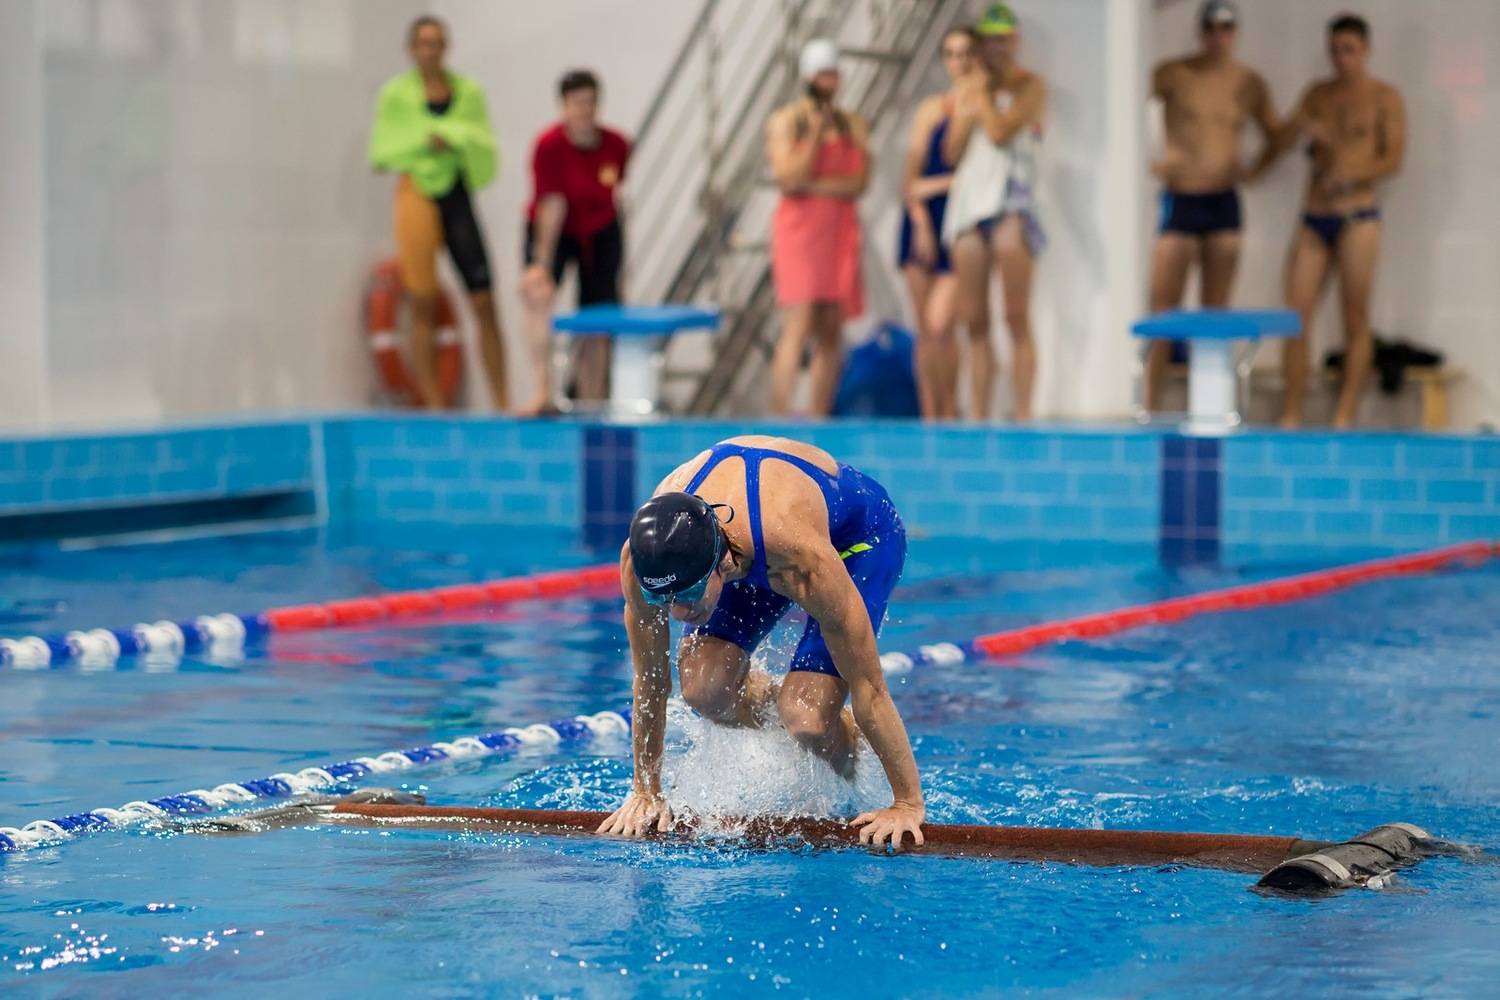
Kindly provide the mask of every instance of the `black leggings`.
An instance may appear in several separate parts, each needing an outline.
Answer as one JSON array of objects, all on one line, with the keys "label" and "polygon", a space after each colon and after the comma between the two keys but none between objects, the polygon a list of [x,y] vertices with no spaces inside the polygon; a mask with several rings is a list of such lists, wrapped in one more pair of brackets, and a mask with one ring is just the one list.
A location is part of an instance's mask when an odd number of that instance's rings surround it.
[{"label": "black leggings", "polygon": [[442,224],[444,239],[455,267],[468,291],[472,293],[489,291],[492,286],[489,264],[482,232],[465,185],[460,178],[449,192],[435,200]]}]

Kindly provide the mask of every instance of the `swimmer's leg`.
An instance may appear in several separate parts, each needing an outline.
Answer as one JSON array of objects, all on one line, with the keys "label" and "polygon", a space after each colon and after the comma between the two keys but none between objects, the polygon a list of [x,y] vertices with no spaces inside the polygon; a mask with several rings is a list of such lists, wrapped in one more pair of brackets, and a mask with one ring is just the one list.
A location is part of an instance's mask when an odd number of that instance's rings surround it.
[{"label": "swimmer's leg", "polygon": [[748,728],[760,728],[770,716],[769,707],[776,702],[776,684],[767,672],[751,665],[749,652],[730,641],[702,632],[685,634],[679,647],[678,667],[683,697],[687,704],[704,717],[720,724]]},{"label": "swimmer's leg", "polygon": [[[1149,312],[1154,313],[1179,308],[1184,298],[1190,265],[1199,239],[1186,233],[1169,231],[1158,235],[1152,249],[1149,297]],[[1144,407],[1150,412],[1161,409],[1163,390],[1172,352],[1171,341],[1152,340],[1147,349]]]},{"label": "swimmer's leg", "polygon": [[1346,344],[1342,386],[1333,422],[1335,428],[1349,428],[1355,425],[1358,407],[1373,361],[1374,349],[1370,318],[1370,304],[1381,238],[1381,226],[1378,219],[1362,219],[1346,224],[1336,252]]},{"label": "swimmer's leg", "polygon": [[1321,237],[1306,225],[1298,225],[1287,264],[1285,289],[1287,306],[1300,314],[1302,326],[1302,335],[1284,339],[1284,377],[1286,385],[1285,406],[1281,423],[1282,428],[1293,429],[1302,426],[1308,375],[1308,343],[1318,304],[1329,273],[1331,260],[1328,248]]},{"label": "swimmer's leg", "polygon": [[793,670],[783,681],[777,701],[779,715],[789,734],[803,747],[826,761],[842,777],[853,780],[858,731],[851,712],[845,705],[850,688],[839,676],[811,670]]}]

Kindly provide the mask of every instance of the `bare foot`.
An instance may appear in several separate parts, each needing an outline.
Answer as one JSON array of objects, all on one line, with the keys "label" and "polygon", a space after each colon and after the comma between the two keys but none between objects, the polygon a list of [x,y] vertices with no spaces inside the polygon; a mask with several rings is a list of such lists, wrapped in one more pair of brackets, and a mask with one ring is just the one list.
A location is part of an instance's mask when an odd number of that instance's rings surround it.
[{"label": "bare foot", "polygon": [[525,406],[518,407],[511,412],[513,416],[524,419],[528,419],[559,416],[562,411],[548,398],[535,399]]},{"label": "bare foot", "polygon": [[1300,415],[1286,414],[1279,420],[1279,428],[1286,430],[1295,430],[1302,428],[1302,418]]}]

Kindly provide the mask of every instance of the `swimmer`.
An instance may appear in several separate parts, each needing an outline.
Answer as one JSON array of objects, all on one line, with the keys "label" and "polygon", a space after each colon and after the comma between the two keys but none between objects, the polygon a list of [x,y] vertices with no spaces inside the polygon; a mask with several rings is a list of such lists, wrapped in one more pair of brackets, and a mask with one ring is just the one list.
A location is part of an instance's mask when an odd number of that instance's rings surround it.
[{"label": "swimmer", "polygon": [[923,99],[915,114],[904,167],[905,210],[900,236],[898,263],[906,280],[917,327],[916,365],[921,413],[925,419],[952,420],[958,419],[957,388],[959,361],[955,332],[957,316],[957,285],[948,251],[940,239],[948,194],[953,179],[952,168],[943,158],[943,146],[956,102],[957,84],[971,73],[978,49],[978,38],[970,27],[961,26],[950,29],[941,39],[942,60],[951,85],[947,92]]},{"label": "swimmer", "polygon": [[[906,556],[905,528],[885,489],[872,478],[808,444],[778,437],[742,436],[722,442],[674,470],[635,515],[620,560],[626,624],[634,667],[633,789],[623,805],[600,826],[598,832],[631,836],[670,829],[674,820],[660,783],[667,701],[671,691],[670,620],[688,625],[677,652],[683,699],[704,717],[721,725],[760,728],[774,709],[792,737],[847,778],[853,777],[858,736],[863,733],[885,770],[894,804],[854,818],[862,842],[899,847],[906,833],[920,846],[925,806],[908,734],[885,684],[875,641]],[[809,616],[785,679],[780,684],[750,661],[751,653],[795,603]]]},{"label": "swimmer", "polygon": [[485,95],[476,83],[443,67],[448,35],[442,22],[433,16],[418,17],[407,30],[407,46],[414,68],[389,80],[380,91],[369,146],[369,160],[375,169],[398,174],[394,210],[394,230],[402,281],[412,306],[411,362],[413,378],[424,407],[435,411],[445,407],[437,371],[438,282],[436,260],[439,247],[444,243],[467,290],[477,324],[481,358],[494,407],[503,411],[509,406],[503,338],[483,234],[470,197],[493,180],[497,167],[496,145],[487,116]]},{"label": "swimmer", "polygon": [[1368,23],[1355,15],[1341,15],[1329,24],[1328,49],[1335,76],[1316,82],[1306,92],[1256,169],[1263,172],[1301,137],[1307,138],[1311,170],[1302,217],[1293,239],[1286,272],[1286,303],[1301,314],[1303,335],[1284,341],[1286,396],[1282,427],[1301,427],[1308,371],[1307,340],[1329,272],[1336,270],[1339,279],[1346,343],[1343,381],[1333,422],[1338,429],[1352,427],[1374,352],[1369,310],[1382,230],[1375,185],[1401,170],[1405,144],[1405,113],[1401,94],[1395,87],[1371,76],[1368,70],[1370,43]]},{"label": "swimmer", "polygon": [[[1245,176],[1240,161],[1240,137],[1247,122],[1253,121],[1262,133],[1268,150],[1276,123],[1269,90],[1262,76],[1234,58],[1233,48],[1238,26],[1237,8],[1227,0],[1207,0],[1199,10],[1200,52],[1160,63],[1152,74],[1152,96],[1162,101],[1165,123],[1165,153],[1150,169],[1162,183],[1159,230],[1152,253],[1149,304],[1152,313],[1178,308],[1182,302],[1189,271],[1195,260],[1199,270],[1199,297],[1202,307],[1228,307],[1241,248],[1241,202],[1237,186]],[[1147,351],[1145,406],[1149,411],[1160,408],[1163,383],[1173,346],[1169,341],[1153,341]]]}]

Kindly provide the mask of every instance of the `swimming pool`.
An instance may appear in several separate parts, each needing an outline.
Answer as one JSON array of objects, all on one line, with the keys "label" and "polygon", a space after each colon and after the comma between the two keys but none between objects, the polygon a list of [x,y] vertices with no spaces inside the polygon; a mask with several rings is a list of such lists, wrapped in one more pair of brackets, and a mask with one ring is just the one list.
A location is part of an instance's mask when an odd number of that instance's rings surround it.
[{"label": "swimming pool", "polygon": [[[50,995],[114,995],[197,985],[218,995],[262,995],[270,989],[412,995],[631,995],[635,994],[970,995],[1027,990],[1118,995],[1226,993],[1479,994],[1500,976],[1500,868],[1438,858],[1402,875],[1396,887],[1313,902],[1258,896],[1243,875],[1198,870],[1095,869],[917,857],[891,858],[433,832],[308,829],[222,838],[111,831],[0,859],[0,985]],[[931,821],[1349,835],[1388,820],[1411,820],[1447,838],[1495,847],[1500,839],[1499,673],[1500,570],[1493,567],[1371,584],[1302,603],[1213,616],[1039,651],[997,665],[926,666],[894,684],[924,775]],[[241,660],[0,674],[0,826],[495,728],[623,707],[630,694],[615,602],[578,598],[408,627],[279,636]],[[439,538],[417,531],[335,542],[311,532],[82,552],[11,550],[0,561],[0,633],[13,634],[444,584],[591,561],[560,538],[473,533]],[[1139,549],[918,539],[881,646],[898,649],[1305,568],[1287,564],[1171,574],[1143,561]],[[852,792],[771,735],[709,733],[683,713],[671,742],[680,796],[743,810],[858,804],[882,786],[868,774]],[[441,766],[410,776],[433,802],[607,809],[629,784],[628,748],[619,740]]]}]

